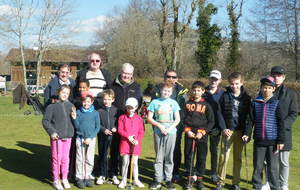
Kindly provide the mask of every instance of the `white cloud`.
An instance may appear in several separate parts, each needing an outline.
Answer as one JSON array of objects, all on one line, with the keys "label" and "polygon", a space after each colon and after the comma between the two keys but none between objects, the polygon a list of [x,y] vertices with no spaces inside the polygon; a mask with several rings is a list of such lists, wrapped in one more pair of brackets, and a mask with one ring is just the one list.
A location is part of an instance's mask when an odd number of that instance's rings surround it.
[{"label": "white cloud", "polygon": [[0,16],[6,15],[10,15],[12,13],[12,9],[13,9],[11,6],[7,5],[0,5]]},{"label": "white cloud", "polygon": [[74,32],[93,32],[102,27],[105,22],[106,21],[112,18],[105,16],[101,15],[96,17],[84,20],[83,20],[76,26],[73,29]]}]

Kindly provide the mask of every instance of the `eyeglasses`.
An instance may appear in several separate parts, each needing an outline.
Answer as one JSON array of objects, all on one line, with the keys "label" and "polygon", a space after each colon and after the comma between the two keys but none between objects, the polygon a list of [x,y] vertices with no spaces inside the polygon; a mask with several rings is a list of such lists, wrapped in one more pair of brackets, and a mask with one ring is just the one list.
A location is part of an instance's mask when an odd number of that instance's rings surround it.
[{"label": "eyeglasses", "polygon": [[177,76],[173,76],[167,75],[166,78],[168,78],[177,79],[178,77]]},{"label": "eyeglasses", "polygon": [[97,62],[97,63],[101,61],[99,60],[92,60],[94,59],[90,60],[90,62]]}]

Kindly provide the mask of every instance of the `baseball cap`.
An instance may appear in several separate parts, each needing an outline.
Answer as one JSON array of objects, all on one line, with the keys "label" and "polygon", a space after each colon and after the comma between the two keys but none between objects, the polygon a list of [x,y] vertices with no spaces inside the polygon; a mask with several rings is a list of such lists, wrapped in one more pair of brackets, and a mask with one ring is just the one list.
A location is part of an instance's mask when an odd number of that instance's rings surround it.
[{"label": "baseball cap", "polygon": [[138,106],[138,102],[136,98],[131,97],[127,99],[125,103],[125,106],[132,106],[134,108]]},{"label": "baseball cap", "polygon": [[215,78],[220,79],[222,78],[221,72],[217,70],[212,70],[210,73],[209,77],[211,78]]},{"label": "baseball cap", "polygon": [[262,85],[263,84],[266,84],[272,86],[276,86],[275,79],[271,76],[264,76],[266,77],[262,77],[260,81]]},{"label": "baseball cap", "polygon": [[285,74],[285,70],[284,67],[280,66],[275,66],[271,68],[271,74]]}]

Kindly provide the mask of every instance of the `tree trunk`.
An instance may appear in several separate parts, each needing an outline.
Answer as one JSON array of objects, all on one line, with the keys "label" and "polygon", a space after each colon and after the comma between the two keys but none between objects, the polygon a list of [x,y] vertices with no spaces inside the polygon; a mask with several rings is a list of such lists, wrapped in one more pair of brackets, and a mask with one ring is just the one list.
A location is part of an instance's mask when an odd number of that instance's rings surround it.
[{"label": "tree trunk", "polygon": [[22,37],[23,39],[22,35],[20,35],[19,42],[19,46],[21,55],[21,59],[23,71],[23,77],[25,89],[27,90],[27,83],[26,68],[25,58],[24,51],[24,47],[22,41],[23,40]]},{"label": "tree trunk", "polygon": [[300,59],[299,56],[300,56],[299,33],[299,16],[298,18],[299,14],[298,12],[299,10],[297,8],[297,1],[299,0],[294,0],[294,16],[295,32],[295,37],[294,50],[295,54],[294,56],[295,60],[296,72],[296,80],[298,81],[300,78],[299,72],[300,62],[299,63]]}]

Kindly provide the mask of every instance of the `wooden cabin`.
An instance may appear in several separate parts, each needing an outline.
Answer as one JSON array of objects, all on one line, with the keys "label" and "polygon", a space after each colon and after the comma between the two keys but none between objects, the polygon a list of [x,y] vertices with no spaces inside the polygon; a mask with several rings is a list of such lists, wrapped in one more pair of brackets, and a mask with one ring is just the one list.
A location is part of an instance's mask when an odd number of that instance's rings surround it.
[{"label": "wooden cabin", "polygon": [[[40,82],[41,86],[46,86],[51,79],[51,75],[55,74],[58,70],[60,64],[68,63],[71,67],[71,77],[75,79],[77,71],[85,67],[87,67],[88,63],[88,56],[92,53],[96,53],[100,54],[101,58],[104,63],[108,63],[107,62],[106,50],[97,50],[77,49],[71,50],[73,49],[53,49],[45,52],[44,54],[41,71],[40,78]],[[5,59],[5,62],[9,62],[10,66],[11,81],[14,85],[24,81],[20,50],[16,48],[12,48],[9,52]],[[36,85],[36,75],[37,55],[37,51],[33,49],[26,49],[24,50],[26,65],[27,85]]]}]

